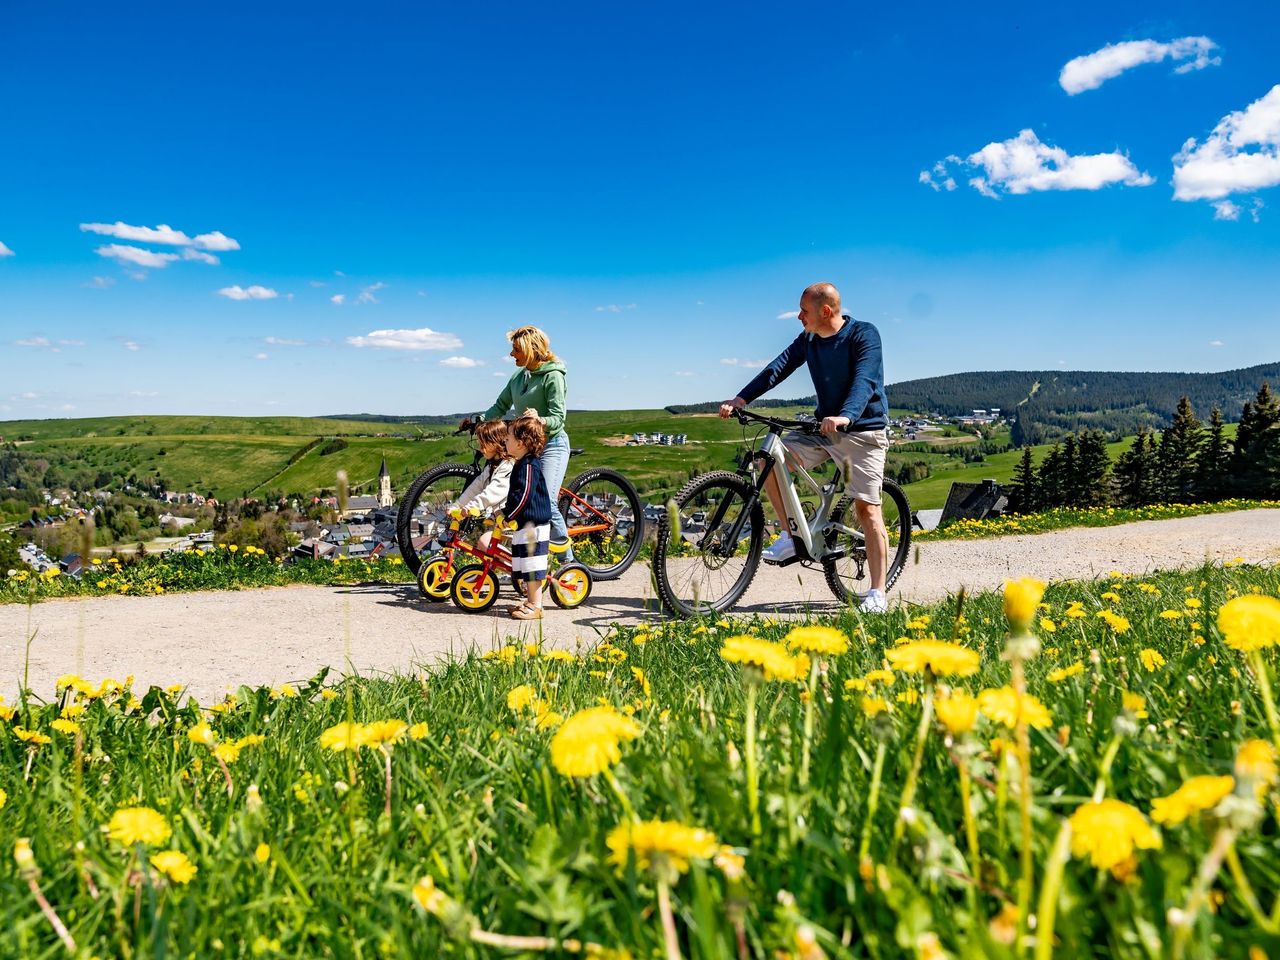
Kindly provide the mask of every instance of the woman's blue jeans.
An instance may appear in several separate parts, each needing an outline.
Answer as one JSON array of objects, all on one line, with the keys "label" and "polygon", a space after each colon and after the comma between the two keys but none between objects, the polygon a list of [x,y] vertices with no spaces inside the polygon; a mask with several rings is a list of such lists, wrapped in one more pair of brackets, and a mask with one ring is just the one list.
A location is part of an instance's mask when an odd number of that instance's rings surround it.
[{"label": "woman's blue jeans", "polygon": [[563,484],[569,461],[569,439],[566,432],[562,432],[548,441],[540,460],[552,508],[550,525],[552,539],[559,539],[567,537],[567,526],[558,506],[560,488]]}]

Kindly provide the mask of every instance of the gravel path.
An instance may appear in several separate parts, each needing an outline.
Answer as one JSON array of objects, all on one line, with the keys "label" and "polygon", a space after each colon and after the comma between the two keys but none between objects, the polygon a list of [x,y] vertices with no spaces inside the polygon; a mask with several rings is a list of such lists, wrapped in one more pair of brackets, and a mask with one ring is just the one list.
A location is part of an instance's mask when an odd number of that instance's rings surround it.
[{"label": "gravel path", "polygon": [[[327,664],[340,672],[347,663],[360,673],[401,670],[473,648],[487,649],[513,635],[536,639],[538,630],[506,618],[502,600],[489,614],[466,614],[449,604],[429,605],[420,601],[412,584],[340,587],[301,586],[253,590],[51,601],[34,606],[0,605],[0,692],[11,700],[27,668],[32,689],[50,696],[57,675],[72,671],[90,678],[135,676],[135,685],[182,683],[203,700],[241,684],[275,684],[307,678]],[[899,602],[925,602],[941,598],[963,586],[971,591],[998,588],[1008,576],[1032,575],[1047,580],[1094,578],[1115,570],[1136,574],[1240,557],[1256,563],[1280,561],[1280,510],[1256,510],[1102,528],[1066,530],[1038,535],[922,544],[891,597]],[[569,648],[592,642],[614,622],[633,623],[657,616],[647,565],[638,564],[619,581],[598,584],[588,605],[569,613],[549,607],[542,628],[545,642]],[[786,614],[836,609],[820,571],[762,566],[738,610]],[[26,638],[34,631],[29,663],[25,663]]]}]

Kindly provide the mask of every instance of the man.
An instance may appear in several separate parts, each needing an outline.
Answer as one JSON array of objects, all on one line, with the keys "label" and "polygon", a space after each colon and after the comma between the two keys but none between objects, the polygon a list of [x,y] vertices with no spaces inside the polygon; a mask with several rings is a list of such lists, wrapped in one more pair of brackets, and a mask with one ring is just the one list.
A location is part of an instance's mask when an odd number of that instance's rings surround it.
[{"label": "man", "polygon": [[[817,396],[816,416],[820,419],[821,437],[792,432],[783,437],[790,467],[812,469],[833,458],[847,481],[847,490],[853,498],[858,522],[865,535],[871,586],[859,608],[867,613],[886,611],[885,584],[888,553],[887,535],[880,506],[886,453],[888,446],[888,406],[884,388],[881,343],[876,327],[842,314],[839,292],[831,283],[815,283],[801,295],[799,319],[804,331],[736,396],[720,405],[719,416],[725,419],[783,381],[803,363],[808,365]],[[802,518],[787,518],[776,474],[769,473],[765,490],[784,531],[762,555],[767,562],[779,563],[796,555],[791,532]]]}]

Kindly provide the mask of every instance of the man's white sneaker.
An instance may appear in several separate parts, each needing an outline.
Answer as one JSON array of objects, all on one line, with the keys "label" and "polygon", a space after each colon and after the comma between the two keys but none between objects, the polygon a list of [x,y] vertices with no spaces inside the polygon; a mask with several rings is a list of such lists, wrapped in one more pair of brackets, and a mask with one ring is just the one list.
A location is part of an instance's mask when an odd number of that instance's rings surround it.
[{"label": "man's white sneaker", "polygon": [[877,591],[871,591],[862,600],[858,607],[859,611],[863,613],[872,614],[886,613],[888,609],[887,600],[884,594]]},{"label": "man's white sneaker", "polygon": [[790,535],[781,535],[769,546],[762,551],[762,559],[769,562],[779,562],[787,560],[796,554],[794,542]]}]

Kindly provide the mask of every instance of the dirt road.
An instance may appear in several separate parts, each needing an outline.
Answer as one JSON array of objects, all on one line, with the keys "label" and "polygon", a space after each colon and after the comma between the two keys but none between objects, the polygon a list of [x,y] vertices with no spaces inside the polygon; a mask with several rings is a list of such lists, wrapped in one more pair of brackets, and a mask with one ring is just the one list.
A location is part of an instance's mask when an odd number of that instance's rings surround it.
[{"label": "dirt road", "polygon": [[[327,664],[340,671],[348,664],[361,673],[402,670],[471,648],[486,649],[522,632],[498,607],[484,615],[466,614],[447,604],[425,605],[410,584],[346,587],[307,587],[54,601],[32,607],[0,605],[0,692],[11,700],[27,668],[32,689],[50,696],[57,675],[72,671],[90,678],[135,676],[135,685],[182,683],[204,701],[240,684],[280,683],[305,678]],[[941,598],[963,586],[971,590],[997,589],[1008,576],[1034,575],[1046,580],[1094,578],[1115,570],[1136,574],[1240,557],[1256,563],[1280,561],[1280,510],[1258,510],[981,541],[925,543],[890,598],[899,602],[924,602]],[[567,648],[591,643],[613,623],[634,623],[658,616],[647,565],[636,565],[622,580],[598,584],[588,605],[569,613],[549,607],[541,628],[546,642]],[[836,608],[820,572],[763,566],[738,610],[792,614]],[[29,662],[25,658],[26,638],[33,632]],[[524,637],[538,636],[522,624]]]}]

